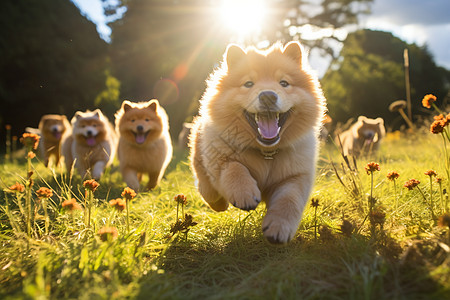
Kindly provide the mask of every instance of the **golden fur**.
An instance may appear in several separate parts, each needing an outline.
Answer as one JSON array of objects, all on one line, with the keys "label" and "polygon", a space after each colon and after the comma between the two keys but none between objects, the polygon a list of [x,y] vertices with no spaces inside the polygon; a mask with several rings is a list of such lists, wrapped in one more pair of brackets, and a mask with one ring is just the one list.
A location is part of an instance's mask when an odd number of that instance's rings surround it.
[{"label": "golden fur", "polygon": [[133,103],[129,101],[124,101],[120,109],[115,115],[116,130],[119,134],[118,157],[120,164],[120,169],[124,180],[128,186],[137,191],[139,190],[141,174],[147,174],[149,178],[147,188],[152,189],[159,183],[172,157],[172,145],[169,130],[168,116],[157,100],[151,100],[147,102]]},{"label": "golden fur", "polygon": [[64,136],[71,132],[71,126],[65,115],[48,114],[41,117],[38,128],[41,136],[40,145],[41,153],[44,160],[45,167],[46,165],[47,167],[52,156],[54,159],[54,164],[57,165],[59,164],[61,155],[60,153],[61,147],[61,142]]},{"label": "golden fur", "polygon": [[[381,140],[384,138],[385,134],[384,120],[381,118],[371,119],[364,116],[360,116],[357,121],[350,128],[339,135],[342,146],[342,150],[344,155],[357,157],[363,154],[369,154],[378,150]],[[337,144],[339,145],[339,141],[337,140]]]},{"label": "golden fur", "polygon": [[267,212],[262,225],[265,238],[274,243],[284,243],[293,238],[298,226],[313,185],[318,147],[318,135],[325,108],[325,102],[319,82],[306,65],[300,44],[296,42],[290,42],[284,47],[278,43],[266,51],[259,51],[253,48],[244,50],[235,45],[228,46],[221,67],[212,74],[200,105],[200,116],[195,119],[190,140],[192,168],[198,180],[198,188],[205,201],[216,211],[227,210],[229,203],[244,210],[255,209],[261,200],[266,202]]},{"label": "golden fur", "polygon": [[115,154],[117,142],[117,137],[112,125],[99,109],[94,111],[76,112],[71,121],[72,125],[72,131],[70,135],[65,138],[62,144],[62,150],[65,160],[66,167],[69,172],[74,162],[76,168],[81,176],[85,178],[91,177],[98,180],[103,173],[105,168],[111,164]]}]

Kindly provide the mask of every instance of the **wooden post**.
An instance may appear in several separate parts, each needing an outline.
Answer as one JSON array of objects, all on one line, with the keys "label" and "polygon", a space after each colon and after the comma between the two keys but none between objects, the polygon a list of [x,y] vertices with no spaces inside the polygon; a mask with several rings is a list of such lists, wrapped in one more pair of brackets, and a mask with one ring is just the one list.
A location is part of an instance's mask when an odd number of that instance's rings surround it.
[{"label": "wooden post", "polygon": [[407,106],[408,119],[412,121],[412,117],[411,100],[410,89],[409,70],[409,60],[408,49],[405,48],[404,50],[403,57],[404,55],[405,79],[406,94]]}]

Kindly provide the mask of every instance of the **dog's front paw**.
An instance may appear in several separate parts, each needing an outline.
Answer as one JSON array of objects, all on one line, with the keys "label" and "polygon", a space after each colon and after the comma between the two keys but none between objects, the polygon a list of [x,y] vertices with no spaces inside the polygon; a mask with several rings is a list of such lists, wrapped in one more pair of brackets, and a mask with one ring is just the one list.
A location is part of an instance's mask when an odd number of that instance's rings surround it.
[{"label": "dog's front paw", "polygon": [[257,205],[261,202],[261,194],[258,188],[255,186],[252,188],[248,186],[245,186],[240,189],[238,189],[231,194],[229,201],[232,205],[243,210],[249,211],[256,209]]},{"label": "dog's front paw", "polygon": [[284,244],[290,241],[294,236],[297,230],[298,226],[297,222],[289,222],[288,220],[273,216],[266,215],[263,222],[262,227],[264,237],[271,243],[276,244]]}]

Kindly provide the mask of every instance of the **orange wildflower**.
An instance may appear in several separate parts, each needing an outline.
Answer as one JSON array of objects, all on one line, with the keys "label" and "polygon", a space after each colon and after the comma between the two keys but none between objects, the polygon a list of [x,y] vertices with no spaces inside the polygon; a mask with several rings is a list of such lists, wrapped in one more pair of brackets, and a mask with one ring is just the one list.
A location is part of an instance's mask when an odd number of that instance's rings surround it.
[{"label": "orange wildflower", "polygon": [[93,193],[98,188],[99,184],[99,183],[94,180],[96,179],[89,179],[91,180],[87,180],[83,182],[83,186],[87,189],[92,191]]},{"label": "orange wildflower", "polygon": [[437,173],[433,170],[429,169],[431,170],[429,170],[423,173],[426,175],[431,177],[432,176],[437,176]]},{"label": "orange wildflower", "polygon": [[408,188],[408,190],[412,190],[413,189],[420,184],[420,181],[419,181],[415,179],[411,179],[407,181],[406,181],[404,185],[405,188]]},{"label": "orange wildflower", "polygon": [[430,132],[432,132],[434,134],[442,133],[446,124],[446,122],[442,120],[437,120],[433,122],[430,127]]},{"label": "orange wildflower", "polygon": [[38,146],[40,138],[40,136],[36,134],[32,133],[24,133],[22,136],[21,140],[20,138],[21,143],[25,145],[25,146],[33,149],[36,150]]},{"label": "orange wildflower", "polygon": [[398,178],[399,177],[399,173],[395,171],[392,171],[388,173],[387,176],[388,180],[392,181]]},{"label": "orange wildflower", "polygon": [[123,191],[121,195],[127,200],[131,200],[132,199],[136,196],[136,192],[132,189],[128,187],[126,187]]},{"label": "orange wildflower", "polygon": [[25,187],[24,185],[17,182],[15,184],[9,187],[9,190],[22,193],[25,191]]},{"label": "orange wildflower", "polygon": [[116,227],[103,227],[98,231],[98,235],[99,235],[101,240],[104,241],[106,241],[114,239],[118,236],[118,232]]},{"label": "orange wildflower", "polygon": [[36,192],[36,194],[40,199],[45,198],[49,198],[53,196],[53,193],[51,189],[45,187],[41,187]]},{"label": "orange wildflower", "polygon": [[6,130],[11,130],[12,126],[10,124],[6,124],[5,127]]},{"label": "orange wildflower", "polygon": [[123,211],[126,207],[126,201],[120,198],[116,199],[114,199],[109,201],[109,204],[117,210],[119,211]]},{"label": "orange wildflower", "polygon": [[422,100],[422,105],[427,108],[431,108],[431,104],[435,102],[437,98],[435,98],[437,97],[431,94],[429,94],[425,96],[424,97]]},{"label": "orange wildflower", "polygon": [[366,165],[365,169],[368,175],[371,173],[373,173],[375,171],[380,171],[380,166],[379,164],[374,162],[371,162]]},{"label": "orange wildflower", "polygon": [[34,152],[30,151],[29,151],[27,155],[28,158],[32,159],[36,157],[36,154]]},{"label": "orange wildflower", "polygon": [[180,204],[185,205],[187,204],[187,200],[186,196],[182,194],[179,194],[174,197],[174,199],[175,201]]},{"label": "orange wildflower", "polygon": [[80,210],[81,208],[79,204],[77,203],[76,199],[72,198],[73,199],[63,201],[62,206],[63,208],[68,210],[71,211],[76,210]]}]

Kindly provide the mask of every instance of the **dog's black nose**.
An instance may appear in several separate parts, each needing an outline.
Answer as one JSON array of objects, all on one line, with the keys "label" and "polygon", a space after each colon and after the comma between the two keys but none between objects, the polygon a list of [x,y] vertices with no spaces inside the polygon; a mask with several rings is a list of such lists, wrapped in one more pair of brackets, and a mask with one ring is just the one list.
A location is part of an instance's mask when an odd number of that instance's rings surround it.
[{"label": "dog's black nose", "polygon": [[260,93],[258,97],[260,102],[265,106],[268,107],[270,107],[274,105],[278,99],[278,95],[275,92],[271,91],[264,91]]},{"label": "dog's black nose", "polygon": [[87,133],[88,136],[92,136],[93,134],[94,133],[90,130],[88,130]]},{"label": "dog's black nose", "polygon": [[137,126],[137,130],[139,131],[143,131],[143,129],[144,129],[142,125],[138,125],[140,126]]}]

